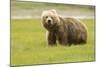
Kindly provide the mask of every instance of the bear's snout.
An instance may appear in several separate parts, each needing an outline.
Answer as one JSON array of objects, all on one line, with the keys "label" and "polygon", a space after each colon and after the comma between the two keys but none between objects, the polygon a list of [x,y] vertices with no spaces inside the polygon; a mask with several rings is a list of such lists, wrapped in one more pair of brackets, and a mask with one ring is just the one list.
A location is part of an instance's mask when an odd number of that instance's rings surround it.
[{"label": "bear's snout", "polygon": [[51,24],[51,20],[48,20],[48,24]]},{"label": "bear's snout", "polygon": [[53,21],[51,17],[49,17],[46,19],[46,23],[50,25],[54,24],[53,23]]}]

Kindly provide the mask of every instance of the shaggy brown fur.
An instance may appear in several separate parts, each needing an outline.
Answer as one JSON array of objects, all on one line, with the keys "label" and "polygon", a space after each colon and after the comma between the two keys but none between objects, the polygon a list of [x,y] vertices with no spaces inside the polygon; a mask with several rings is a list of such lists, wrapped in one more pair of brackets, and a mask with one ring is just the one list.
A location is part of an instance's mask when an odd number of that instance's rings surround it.
[{"label": "shaggy brown fur", "polygon": [[79,44],[85,44],[87,41],[87,30],[85,25],[79,20],[75,18],[70,17],[66,18],[64,18],[58,15],[55,10],[50,10],[46,12],[44,12],[46,13],[42,15],[42,23],[44,27],[48,30],[48,44],[51,45],[56,45],[56,41],[57,39],[59,43],[63,45]]}]

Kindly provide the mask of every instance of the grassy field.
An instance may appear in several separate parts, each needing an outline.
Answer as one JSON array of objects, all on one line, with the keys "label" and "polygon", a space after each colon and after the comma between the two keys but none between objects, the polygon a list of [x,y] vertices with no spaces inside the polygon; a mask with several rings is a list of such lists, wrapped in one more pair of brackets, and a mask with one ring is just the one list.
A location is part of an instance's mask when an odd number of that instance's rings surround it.
[{"label": "grassy field", "polygon": [[95,46],[94,33],[95,27],[94,29],[95,24],[93,19],[87,19],[81,20],[87,25],[88,29],[88,41],[86,45],[79,45],[75,46],[73,45],[69,47],[67,46],[62,46],[58,44],[58,46],[52,47],[48,46],[46,42],[45,32],[46,30],[42,27],[39,19],[18,19],[14,20],[11,20],[11,65],[25,65],[40,64],[57,63],[62,63],[73,62],[90,61],[94,61],[95,59],[95,55],[93,54],[95,54],[94,50]]}]

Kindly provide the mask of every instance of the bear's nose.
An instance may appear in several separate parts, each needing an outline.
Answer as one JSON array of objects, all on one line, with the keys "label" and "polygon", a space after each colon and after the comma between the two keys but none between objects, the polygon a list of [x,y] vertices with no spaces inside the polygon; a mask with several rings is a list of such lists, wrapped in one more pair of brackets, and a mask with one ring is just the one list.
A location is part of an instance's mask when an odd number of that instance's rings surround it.
[{"label": "bear's nose", "polygon": [[51,24],[51,20],[48,20],[48,24]]}]

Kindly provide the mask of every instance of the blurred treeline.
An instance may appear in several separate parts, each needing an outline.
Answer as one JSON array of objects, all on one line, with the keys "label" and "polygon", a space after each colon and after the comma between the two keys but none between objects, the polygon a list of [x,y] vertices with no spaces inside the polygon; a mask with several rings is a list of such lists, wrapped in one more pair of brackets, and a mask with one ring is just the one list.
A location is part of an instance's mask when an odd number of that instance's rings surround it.
[{"label": "blurred treeline", "polygon": [[68,4],[64,4],[52,3],[44,3],[38,2],[26,1],[28,2],[24,1],[16,0],[11,0],[11,9],[20,9],[18,10],[22,9],[20,10],[25,9],[42,9],[46,8],[44,9],[49,8],[49,9],[52,8],[60,10],[63,9],[65,10],[70,9],[74,10],[72,9],[78,9],[76,8],[83,10],[81,9],[86,10],[94,10],[94,6],[90,6],[84,5],[85,6],[81,5]]}]

